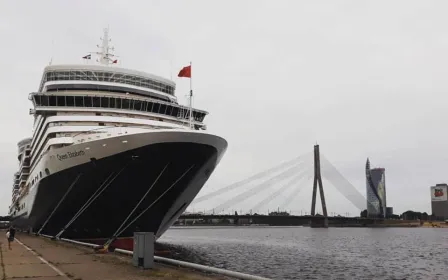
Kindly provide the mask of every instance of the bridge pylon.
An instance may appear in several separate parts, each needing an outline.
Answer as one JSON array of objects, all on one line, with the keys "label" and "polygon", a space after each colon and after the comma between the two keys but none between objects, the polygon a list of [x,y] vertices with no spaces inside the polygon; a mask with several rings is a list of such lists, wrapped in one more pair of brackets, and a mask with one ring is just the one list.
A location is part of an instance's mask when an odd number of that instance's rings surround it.
[{"label": "bridge pylon", "polygon": [[[313,217],[310,221],[310,226],[315,227],[328,228],[328,219],[324,193],[321,174],[320,162],[320,158],[319,145],[314,145],[314,173],[313,192],[312,196],[311,215]],[[316,216],[315,213],[317,186],[319,186],[319,190],[323,212],[323,216]]]}]

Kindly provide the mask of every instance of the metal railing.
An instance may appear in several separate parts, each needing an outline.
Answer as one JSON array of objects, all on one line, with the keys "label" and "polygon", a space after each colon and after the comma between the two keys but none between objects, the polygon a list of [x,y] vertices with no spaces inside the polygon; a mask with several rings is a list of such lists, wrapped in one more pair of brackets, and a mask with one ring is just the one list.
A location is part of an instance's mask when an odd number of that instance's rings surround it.
[{"label": "metal railing", "polygon": [[[213,273],[234,278],[238,279],[249,280],[271,280],[268,278],[233,271],[209,266],[192,263],[162,257],[154,256],[154,261],[161,263],[192,269],[210,273]],[[87,243],[69,239],[62,238],[58,239],[58,240],[78,245],[94,248],[100,246],[96,244]],[[134,251],[130,251],[121,249],[115,249],[115,252],[123,254],[132,256]],[[41,234],[41,236],[53,239],[53,237],[47,235]]]}]

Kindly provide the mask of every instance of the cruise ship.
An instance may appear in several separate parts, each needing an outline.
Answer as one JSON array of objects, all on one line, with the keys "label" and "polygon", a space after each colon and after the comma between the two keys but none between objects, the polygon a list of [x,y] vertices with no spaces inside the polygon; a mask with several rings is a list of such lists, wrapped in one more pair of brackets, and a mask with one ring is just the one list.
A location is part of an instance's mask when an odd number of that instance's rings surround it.
[{"label": "cruise ship", "polygon": [[[206,132],[206,126],[203,122],[208,112],[191,107],[191,92],[189,106],[180,105],[175,95],[175,82],[147,73],[118,67],[110,46],[109,31],[105,28],[99,51],[83,57],[86,63],[77,65],[50,65],[45,68],[37,91],[28,95],[34,107],[29,111],[34,118],[32,137],[21,140],[18,144],[19,171],[15,173],[12,200],[9,212],[13,224],[19,228],[55,237],[82,240],[115,240],[132,236],[135,231],[153,232],[156,238],[160,237],[181,215],[196,196],[219,163],[227,148],[227,141],[223,138]],[[96,62],[91,58],[98,55]],[[191,78],[191,72],[184,77]]]}]

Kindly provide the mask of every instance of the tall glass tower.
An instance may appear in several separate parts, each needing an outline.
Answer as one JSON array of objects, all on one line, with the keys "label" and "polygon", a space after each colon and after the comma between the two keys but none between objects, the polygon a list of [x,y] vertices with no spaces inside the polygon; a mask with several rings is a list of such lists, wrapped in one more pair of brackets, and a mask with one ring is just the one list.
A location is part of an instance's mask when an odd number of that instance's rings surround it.
[{"label": "tall glass tower", "polygon": [[370,162],[367,158],[366,167],[366,180],[367,202],[367,212],[368,216],[377,216],[386,217],[386,206],[387,208],[386,199],[385,172],[385,168],[370,168]]}]

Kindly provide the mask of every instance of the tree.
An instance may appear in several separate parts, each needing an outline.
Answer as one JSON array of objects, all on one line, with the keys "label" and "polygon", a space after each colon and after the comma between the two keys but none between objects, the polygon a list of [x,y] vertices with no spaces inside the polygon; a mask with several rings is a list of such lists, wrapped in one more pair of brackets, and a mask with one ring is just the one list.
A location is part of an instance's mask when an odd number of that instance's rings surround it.
[{"label": "tree", "polygon": [[367,216],[367,209],[363,209],[365,210],[361,211],[360,216],[362,218],[366,218]]},{"label": "tree", "polygon": [[425,212],[416,212],[411,210],[407,210],[409,211],[406,211],[400,215],[400,219],[401,218],[405,220],[418,220],[416,219],[423,220],[427,220],[431,217]]}]

